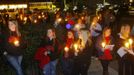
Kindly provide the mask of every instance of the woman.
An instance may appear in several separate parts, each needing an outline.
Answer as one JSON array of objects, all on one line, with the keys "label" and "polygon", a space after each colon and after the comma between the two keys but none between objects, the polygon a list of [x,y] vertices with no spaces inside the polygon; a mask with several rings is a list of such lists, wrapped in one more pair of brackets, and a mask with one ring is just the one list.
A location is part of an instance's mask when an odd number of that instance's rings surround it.
[{"label": "woman", "polygon": [[68,31],[67,33],[67,37],[66,44],[64,49],[63,56],[61,61],[63,62],[61,63],[62,65],[63,74],[66,75],[72,75],[73,63],[73,55],[74,57],[73,51],[74,53],[73,49],[74,37],[74,33],[72,31]]},{"label": "woman", "polygon": [[73,75],[81,75],[79,74],[84,75],[88,75],[88,72],[87,72],[91,62],[92,47],[92,43],[90,34],[88,30],[80,30],[78,33],[79,39],[78,37],[78,41],[77,39],[76,41],[73,46],[74,46],[74,51],[75,49],[74,56],[75,54],[74,58],[74,62]]},{"label": "woman", "polygon": [[134,63],[133,65],[134,61],[134,55],[133,51],[131,53],[131,49],[132,51],[133,49],[128,48],[127,46],[126,48],[126,43],[129,42],[130,37],[131,39],[130,34],[130,26],[127,24],[123,24],[125,25],[122,25],[120,33],[119,33],[116,41],[117,41],[116,45],[117,51],[117,53],[119,57],[118,61],[119,65],[119,75],[134,75],[134,71],[133,73],[134,69]]},{"label": "woman", "polygon": [[95,56],[95,59],[97,54],[96,55],[97,51],[97,48],[96,50],[95,44],[97,41],[98,36],[102,33],[102,26],[98,23],[99,19],[97,16],[93,18],[93,21],[90,27],[91,34],[93,42],[93,51],[92,55]]},{"label": "woman", "polygon": [[112,60],[112,56],[111,51],[112,51],[114,46],[113,43],[113,39],[111,35],[111,29],[109,27],[105,27],[107,28],[104,28],[102,35],[99,37],[98,37],[96,45],[96,47],[98,51],[98,55],[101,62],[101,64],[103,68],[103,75],[109,75],[108,70],[108,66],[111,60]]},{"label": "woman", "polygon": [[35,59],[39,61],[41,63],[39,65],[42,70],[43,70],[43,74],[46,75],[56,75],[56,67],[59,54],[60,50],[59,52],[60,49],[59,44],[57,38],[56,40],[55,31],[51,28],[47,30],[47,35],[45,39],[44,37],[37,52],[35,56]]},{"label": "woman", "polygon": [[4,45],[4,51],[5,49],[4,54],[5,55],[8,61],[13,67],[16,71],[16,75],[23,75],[23,71],[21,65],[22,60],[23,56],[24,48],[23,50],[24,46],[23,48],[24,45],[21,43],[23,42],[21,36],[21,35],[18,29],[18,24],[16,20],[9,20],[8,23],[8,30],[6,36],[5,34]]}]

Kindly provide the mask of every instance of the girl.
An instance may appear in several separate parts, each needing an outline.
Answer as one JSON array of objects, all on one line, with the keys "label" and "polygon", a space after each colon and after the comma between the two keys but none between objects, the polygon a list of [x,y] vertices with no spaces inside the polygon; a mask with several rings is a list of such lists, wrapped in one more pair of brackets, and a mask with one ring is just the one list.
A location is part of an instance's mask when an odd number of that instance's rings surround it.
[{"label": "girl", "polygon": [[74,35],[72,31],[68,31],[67,36],[66,44],[64,49],[64,53],[62,59],[62,66],[63,74],[66,75],[72,75],[73,63],[73,55],[74,57],[73,50],[73,46],[72,48],[74,41]]},{"label": "girl", "polygon": [[103,68],[103,75],[109,75],[108,70],[108,66],[110,62],[112,59],[111,49],[112,51],[113,49],[113,39],[111,35],[111,29],[109,27],[105,27],[107,28],[104,28],[103,33],[100,37],[98,37],[96,45],[96,47],[98,51],[98,55],[101,62],[101,64]]},{"label": "girl", "polygon": [[59,45],[57,38],[56,40],[55,31],[51,28],[47,30],[47,35],[45,39],[44,37],[37,52],[35,56],[35,59],[39,61],[41,63],[39,65],[42,70],[43,70],[43,74],[46,75],[56,75],[56,69],[57,61],[59,53],[60,48]]},{"label": "girl", "polygon": [[74,62],[73,75],[81,75],[79,74],[84,75],[88,75],[88,73],[87,72],[91,62],[92,47],[92,43],[90,34],[88,30],[80,30],[78,33],[79,38],[78,39],[73,46],[74,46],[74,51],[75,49],[74,53],[75,57],[74,58]]},{"label": "girl", "polygon": [[23,75],[23,71],[21,65],[22,60],[23,56],[24,49],[22,48],[24,48],[22,42],[23,42],[21,38],[21,35],[18,29],[18,24],[16,20],[9,20],[8,23],[8,30],[6,36],[5,34],[4,45],[4,51],[5,49],[4,54],[5,55],[8,61],[13,67],[16,71],[16,75]]}]

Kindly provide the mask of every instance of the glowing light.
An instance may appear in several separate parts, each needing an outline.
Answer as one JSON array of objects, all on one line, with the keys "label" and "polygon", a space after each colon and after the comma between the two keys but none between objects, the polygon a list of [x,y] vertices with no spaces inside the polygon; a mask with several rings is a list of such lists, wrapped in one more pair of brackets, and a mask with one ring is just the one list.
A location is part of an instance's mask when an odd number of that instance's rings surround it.
[{"label": "glowing light", "polygon": [[41,19],[41,16],[39,14],[38,18]]},{"label": "glowing light", "polygon": [[78,47],[77,43],[76,45],[75,43],[74,46],[75,52],[79,52]]},{"label": "glowing light", "polygon": [[104,49],[106,45],[106,43],[105,42],[101,42],[103,43],[101,44]]},{"label": "glowing light", "polygon": [[58,22],[61,22],[63,20],[60,18],[59,17]]},{"label": "glowing light", "polygon": [[37,20],[34,20],[34,23],[37,23]]},{"label": "glowing light", "polygon": [[19,40],[16,39],[14,42],[15,47],[16,46],[19,46]]},{"label": "glowing light", "polygon": [[24,17],[24,21],[27,21],[27,17]]},{"label": "glowing light", "polygon": [[130,45],[134,44],[133,43],[133,41],[134,40],[130,39],[128,40]]},{"label": "glowing light", "polygon": [[66,29],[71,29],[73,27],[69,24],[66,24]]},{"label": "glowing light", "polygon": [[125,47],[128,48],[129,48],[129,43],[127,43],[129,42],[125,43]]},{"label": "glowing light", "polygon": [[68,49],[70,48],[66,47],[64,48],[65,52],[68,52],[70,50]]}]

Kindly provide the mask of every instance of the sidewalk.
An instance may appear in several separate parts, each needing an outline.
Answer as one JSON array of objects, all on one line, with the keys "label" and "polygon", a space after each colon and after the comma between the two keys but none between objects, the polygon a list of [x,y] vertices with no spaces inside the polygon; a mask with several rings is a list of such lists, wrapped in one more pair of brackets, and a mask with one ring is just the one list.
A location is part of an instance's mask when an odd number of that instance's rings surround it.
[{"label": "sidewalk", "polygon": [[[99,61],[100,60],[92,60],[91,66],[89,68],[89,73],[87,74],[92,75],[102,75],[102,71],[103,71],[102,67]],[[110,66],[109,68],[109,75],[118,75],[118,72],[112,68]],[[114,66],[116,65],[111,65]]]}]

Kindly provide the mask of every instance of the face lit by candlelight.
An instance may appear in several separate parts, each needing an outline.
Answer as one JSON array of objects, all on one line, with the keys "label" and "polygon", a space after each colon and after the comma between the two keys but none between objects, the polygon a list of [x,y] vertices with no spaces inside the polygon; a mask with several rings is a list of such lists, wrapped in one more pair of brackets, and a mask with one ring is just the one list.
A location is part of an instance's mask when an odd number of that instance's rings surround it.
[{"label": "face lit by candlelight", "polygon": [[48,29],[47,33],[47,37],[52,38],[54,38],[55,34],[53,30],[52,29]]},{"label": "face lit by candlelight", "polygon": [[69,37],[67,38],[74,38],[73,32],[69,31],[67,36]]},{"label": "face lit by candlelight", "polygon": [[107,37],[111,35],[111,29],[107,29],[106,31],[105,29],[104,36]]},{"label": "face lit by candlelight", "polygon": [[16,27],[15,23],[14,23],[11,21],[10,20],[8,26],[11,32],[12,30],[13,32],[16,31]]}]

